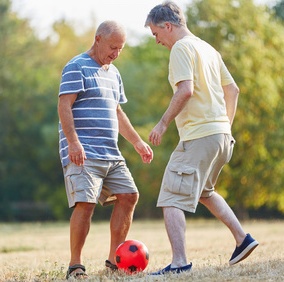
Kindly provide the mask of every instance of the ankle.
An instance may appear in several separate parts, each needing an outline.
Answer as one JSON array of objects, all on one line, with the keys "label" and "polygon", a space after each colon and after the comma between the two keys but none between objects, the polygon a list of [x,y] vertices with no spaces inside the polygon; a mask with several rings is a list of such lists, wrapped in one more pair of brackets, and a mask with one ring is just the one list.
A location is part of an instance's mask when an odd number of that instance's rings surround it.
[{"label": "ankle", "polygon": [[244,241],[247,235],[248,234],[244,234],[240,236],[236,239],[236,246],[239,247]]},{"label": "ankle", "polygon": [[171,268],[178,268],[183,267],[187,265],[187,261],[185,260],[180,260],[178,261],[173,261],[171,264]]}]

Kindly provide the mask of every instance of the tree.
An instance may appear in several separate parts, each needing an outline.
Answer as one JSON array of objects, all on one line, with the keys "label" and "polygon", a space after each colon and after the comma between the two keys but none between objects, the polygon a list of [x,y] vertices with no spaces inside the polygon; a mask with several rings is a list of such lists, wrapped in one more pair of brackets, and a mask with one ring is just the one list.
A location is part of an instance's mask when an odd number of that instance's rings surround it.
[{"label": "tree", "polygon": [[32,199],[34,190],[42,180],[38,176],[38,171],[39,159],[36,157],[38,149],[43,143],[41,132],[43,129],[41,126],[42,121],[50,120],[50,113],[43,110],[52,102],[46,97],[41,96],[42,90],[49,85],[44,78],[48,77],[49,70],[47,67],[42,55],[44,50],[48,51],[48,42],[41,42],[35,37],[26,20],[19,20],[10,10],[10,1],[6,0],[1,0],[0,5],[0,35],[1,45],[0,54],[1,58],[0,71],[0,118],[1,122],[0,129],[1,133],[0,140],[1,144],[0,161],[0,196],[1,202],[0,206],[1,218],[6,217],[13,219],[13,204],[20,200]]},{"label": "tree", "polygon": [[[54,31],[58,36],[58,41],[38,39],[26,20],[22,20],[10,11],[10,0],[0,0],[0,133],[0,220],[68,219],[70,213],[67,203],[61,166],[58,153],[58,131],[57,99],[62,68],[74,55],[87,50],[93,42],[95,30],[88,30],[79,36],[65,20],[54,24]],[[220,52],[241,90],[238,109],[233,128],[233,133],[237,142],[232,160],[222,173],[217,188],[240,213],[249,209],[272,208],[284,212],[283,171],[284,166],[283,155],[284,120],[283,109],[283,95],[284,83],[282,75],[284,66],[283,59],[284,46],[283,22],[276,20],[274,12],[268,8],[255,6],[251,0],[201,0],[192,2],[187,11],[189,29],[198,36],[215,46]],[[167,80],[169,51],[161,46],[155,46],[154,38],[145,37],[139,46],[126,46],[115,64],[121,72],[128,101],[123,107],[136,129],[146,141],[151,130],[165,110],[172,96],[172,91]],[[155,207],[164,169],[171,153],[178,142],[178,136],[173,122],[163,139],[162,145],[153,148],[155,156],[151,165],[143,165],[139,156],[128,142],[120,137],[119,144],[140,191],[141,196],[135,213],[137,217],[161,216],[161,211]],[[105,218],[112,210],[98,207],[96,211],[96,218]]]},{"label": "tree", "polygon": [[[124,84],[128,102],[122,106],[136,129],[145,141],[148,142],[148,136],[151,130],[161,117],[169,102],[172,95],[172,91],[167,80],[167,73],[169,52],[163,46],[156,46],[155,39],[146,37],[139,46],[130,47],[126,46],[119,58],[115,63],[120,70]],[[156,201],[160,186],[164,169],[171,153],[178,140],[174,124],[172,124],[169,129],[163,143],[158,147],[153,148],[154,152],[154,159],[150,165],[146,165],[142,164],[139,156],[128,142],[120,137],[119,145],[132,173],[141,195],[136,210],[135,215],[138,217],[160,216],[160,209],[155,209]]]},{"label": "tree", "polygon": [[276,17],[283,21],[284,21],[284,0],[282,0],[280,1],[273,6],[273,10],[275,14]]},{"label": "tree", "polygon": [[283,79],[280,74],[284,72],[284,33],[283,26],[273,19],[272,14],[263,7],[254,5],[252,0],[229,1],[225,0],[205,0],[193,2],[193,6],[188,9],[187,14],[189,28],[198,36],[212,44],[222,55],[241,90],[238,109],[233,128],[233,134],[237,141],[234,154],[229,166],[226,166],[219,182],[219,189],[232,205],[245,216],[245,211],[249,208],[257,209],[263,206],[276,208],[284,212],[283,172],[284,164],[282,154],[284,147],[282,142],[284,131],[283,102],[282,98],[284,86]]},{"label": "tree", "polygon": [[[57,106],[59,86],[60,82],[62,69],[69,60],[76,55],[87,50],[93,42],[95,32],[93,29],[87,30],[82,34],[77,35],[71,25],[64,21],[54,23],[54,31],[58,38],[58,41],[52,43],[52,49],[50,59],[49,68],[52,73],[50,77],[54,85],[51,96],[53,102],[52,111],[53,121],[52,125],[53,131],[49,133],[53,140],[45,150],[46,154],[50,154],[52,150],[53,156],[53,161],[50,162],[49,166],[45,166],[43,169],[44,174],[49,176],[50,172],[56,172],[55,184],[48,182],[41,186],[40,193],[38,193],[38,198],[45,199],[48,203],[55,219],[69,219],[70,210],[68,209],[62,168],[59,158],[58,147],[58,123],[59,121],[57,111]],[[51,186],[53,190],[51,194]]]},{"label": "tree", "polygon": [[[58,82],[52,56],[52,46],[48,39],[43,41],[39,40],[29,26],[27,20],[21,20],[10,11],[10,0],[0,0],[0,38],[1,42],[0,49],[1,62],[0,69],[0,133],[0,142],[1,146],[0,153],[0,219],[5,220],[27,219],[36,215],[44,217],[54,218],[52,211],[46,200],[40,196],[45,187],[50,191],[55,192],[63,173],[55,167],[59,167],[59,160],[57,146],[58,141],[57,132],[57,114],[56,107],[58,87]],[[37,209],[37,213],[33,211],[33,207]]]}]

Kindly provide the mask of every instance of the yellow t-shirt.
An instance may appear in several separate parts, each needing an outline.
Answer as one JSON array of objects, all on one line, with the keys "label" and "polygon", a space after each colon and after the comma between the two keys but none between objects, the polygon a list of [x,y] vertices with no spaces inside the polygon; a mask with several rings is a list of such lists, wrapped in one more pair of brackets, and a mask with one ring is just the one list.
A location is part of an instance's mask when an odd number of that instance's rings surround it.
[{"label": "yellow t-shirt", "polygon": [[231,134],[231,128],[229,119],[226,112],[226,106],[224,98],[223,86],[233,83],[234,81],[223,61],[220,54],[210,45],[196,36],[187,36],[175,43],[171,50],[169,65],[169,76],[168,78],[174,92],[177,90],[176,83],[186,80],[193,80],[194,90],[193,94],[183,109],[175,119],[181,142],[220,133],[226,133]]}]

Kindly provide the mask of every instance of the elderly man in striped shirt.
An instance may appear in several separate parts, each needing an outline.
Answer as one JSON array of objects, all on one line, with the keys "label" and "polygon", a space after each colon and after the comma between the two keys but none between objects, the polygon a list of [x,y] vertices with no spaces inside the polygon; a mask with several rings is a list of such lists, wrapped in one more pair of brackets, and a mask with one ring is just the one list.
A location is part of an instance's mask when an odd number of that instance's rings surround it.
[{"label": "elderly man in striped shirt", "polygon": [[81,257],[82,250],[90,227],[91,220],[96,204],[106,205],[114,204],[113,210],[110,221],[110,250],[105,265],[111,269],[117,269],[114,260],[114,254],[118,245],[126,239],[132,220],[134,211],[139,195],[138,190],[118,146],[118,135],[120,134],[132,144],[144,163],[150,163],[153,158],[153,152],[149,145],[143,141],[132,125],[120,105],[127,102],[124,90],[122,79],[118,70],[112,63],[119,55],[125,45],[126,35],[124,28],[115,21],[105,21],[97,29],[94,42],[89,50],[71,59],[63,69],[59,93],[58,108],[59,120],[59,152],[64,174],[65,185],[69,206],[73,211],[70,221],[70,241],[71,257],[66,279],[72,276],[76,278],[86,278],[87,276]]}]

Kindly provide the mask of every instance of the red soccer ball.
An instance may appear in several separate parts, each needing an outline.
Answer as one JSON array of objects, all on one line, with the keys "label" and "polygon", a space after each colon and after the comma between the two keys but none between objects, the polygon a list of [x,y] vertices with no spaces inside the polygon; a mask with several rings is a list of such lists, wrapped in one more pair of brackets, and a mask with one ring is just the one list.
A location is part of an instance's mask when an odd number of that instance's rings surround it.
[{"label": "red soccer ball", "polygon": [[147,248],[145,244],[137,240],[127,240],[119,245],[116,250],[115,255],[115,261],[117,265],[118,269],[120,269],[124,271],[129,274],[133,274],[133,273],[142,271],[147,267],[149,260],[149,253]]}]

